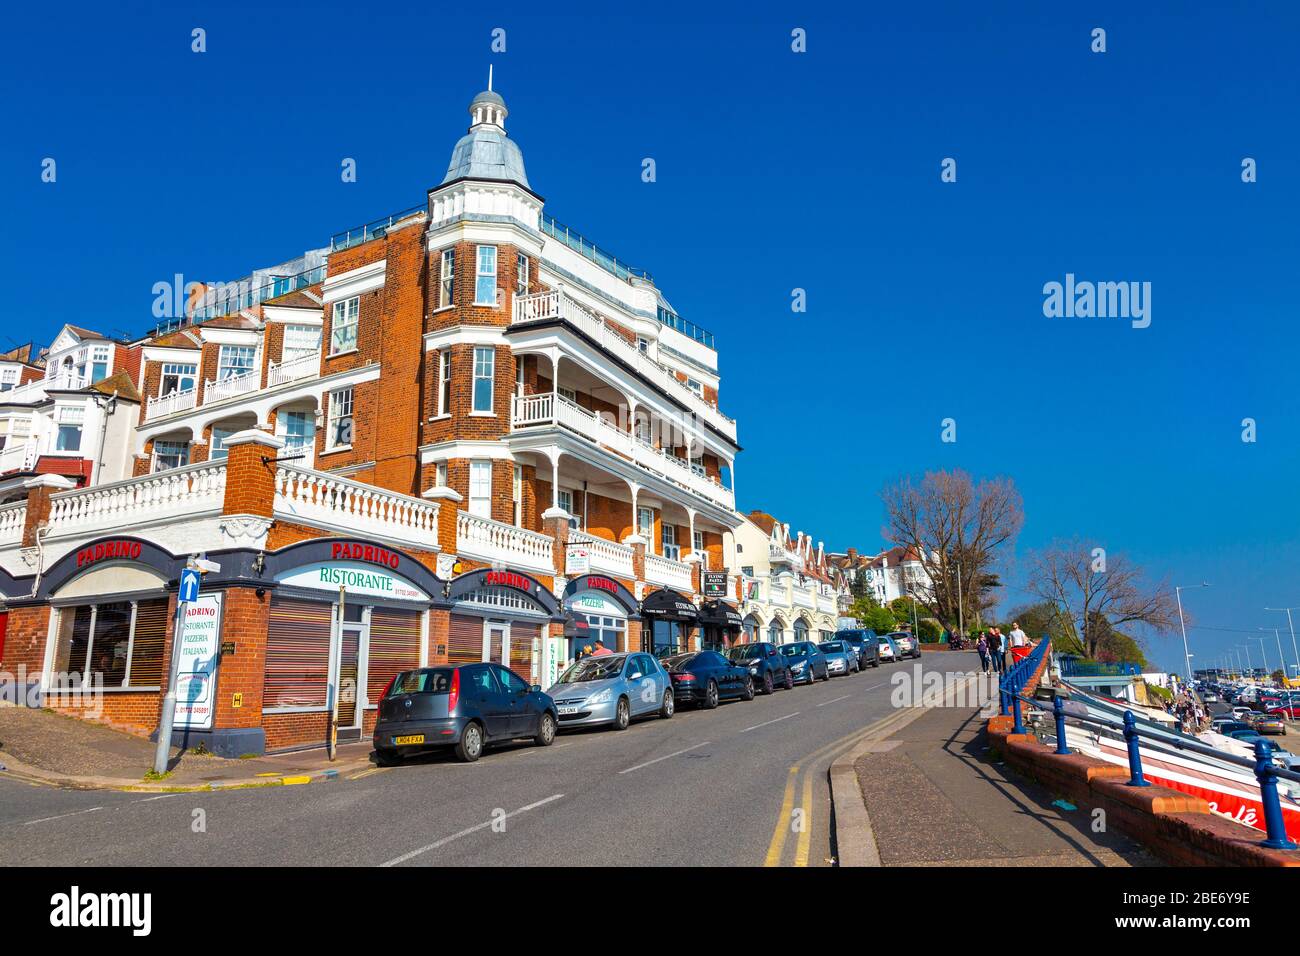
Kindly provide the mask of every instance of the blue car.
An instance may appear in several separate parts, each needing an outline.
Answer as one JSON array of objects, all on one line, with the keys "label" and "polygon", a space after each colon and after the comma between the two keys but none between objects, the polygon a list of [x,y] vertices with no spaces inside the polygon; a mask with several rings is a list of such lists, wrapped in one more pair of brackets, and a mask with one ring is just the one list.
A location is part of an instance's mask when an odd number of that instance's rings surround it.
[{"label": "blue car", "polygon": [[795,683],[813,684],[817,680],[829,680],[830,674],[826,656],[817,645],[807,641],[799,641],[778,646],[778,650],[787,665]]}]

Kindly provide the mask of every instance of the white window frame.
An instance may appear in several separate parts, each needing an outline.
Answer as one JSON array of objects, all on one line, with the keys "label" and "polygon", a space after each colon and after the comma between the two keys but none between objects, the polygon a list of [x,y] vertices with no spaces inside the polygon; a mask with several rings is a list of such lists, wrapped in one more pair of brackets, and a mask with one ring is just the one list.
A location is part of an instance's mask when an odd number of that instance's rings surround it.
[{"label": "white window frame", "polygon": [[[302,464],[304,460],[309,464],[314,456],[315,436],[314,411],[306,409],[288,409],[277,413],[276,428],[277,435],[285,440],[285,444],[280,453],[286,457],[301,454],[306,457],[297,464]],[[305,440],[300,444],[290,441],[291,436],[288,427],[289,422],[296,416],[302,416],[302,420],[305,424],[305,434],[301,437]]]},{"label": "white window frame", "polygon": [[492,459],[475,459],[470,461],[468,496],[470,513],[485,518],[491,519],[492,489]]},{"label": "white window frame", "polygon": [[448,348],[439,353],[439,393],[437,415],[446,416],[450,415],[452,367],[452,350]]},{"label": "white window frame", "polygon": [[[185,441],[163,440],[155,440],[153,446],[152,465],[151,472],[155,473],[168,471],[187,466],[190,462],[191,444]],[[163,457],[182,459],[175,464],[163,465]],[[170,450],[164,455],[159,446],[166,446]]]},{"label": "white window frame", "polygon": [[[257,346],[224,344],[219,347],[218,356],[217,381],[221,381],[245,375],[255,371],[257,367]],[[248,361],[247,366],[241,362],[237,364],[231,361],[231,356],[237,356],[241,359],[246,357]]]},{"label": "white window frame", "polygon": [[523,506],[523,486],[522,465],[516,463],[512,469],[512,495],[514,510],[514,525],[522,528]]},{"label": "white window frame", "polygon": [[652,508],[639,506],[637,510],[637,531],[638,535],[645,538],[653,553],[654,545],[653,527],[654,525],[654,512]]},{"label": "white window frame", "polygon": [[[196,386],[198,378],[198,367],[196,363],[163,363],[161,373],[159,391],[160,397],[170,394],[192,390]],[[167,386],[169,378],[174,379],[173,387],[169,390]],[[184,379],[190,379],[190,384],[186,387],[182,387]]]},{"label": "white window frame", "polygon": [[[474,302],[475,306],[497,307],[497,285],[498,265],[497,246],[484,244],[476,246],[475,267],[475,297]],[[491,298],[486,300],[481,298],[481,293],[490,279]]]},{"label": "white window frame", "polygon": [[224,445],[223,438],[227,438],[237,432],[237,428],[213,426],[210,433],[208,459],[210,461],[222,460],[227,458],[228,452]]},{"label": "white window frame", "polygon": [[455,248],[449,248],[442,251],[439,280],[439,308],[448,308],[454,305],[455,283]]},{"label": "white window frame", "polygon": [[[86,410],[84,405],[60,405],[55,408],[54,421],[55,429],[54,440],[55,448],[53,453],[80,453],[85,436],[85,414]],[[78,438],[75,448],[59,448],[60,438],[63,428],[71,428],[75,426]]]},{"label": "white window frame", "polygon": [[676,526],[665,521],[661,523],[661,556],[675,560],[680,560],[681,549],[676,539]]},{"label": "white window frame", "polygon": [[357,345],[359,322],[359,307],[360,295],[333,303],[331,314],[331,346],[330,355],[342,355],[357,350]]},{"label": "white window frame", "polygon": [[[318,326],[297,324],[286,324],[281,345],[281,365],[310,355],[318,354],[320,349],[322,329]],[[291,340],[295,338],[310,338],[313,344],[309,346],[300,344],[290,345]]]},{"label": "white window frame", "polygon": [[[471,414],[475,415],[494,416],[494,386],[496,349],[491,346],[475,346],[473,353],[473,375],[471,383]],[[488,381],[488,407],[484,409],[478,406],[479,381]]]},{"label": "white window frame", "polygon": [[[355,426],[355,396],[353,387],[349,386],[328,393],[328,413],[326,441],[326,451],[335,451],[351,448],[352,430]],[[336,442],[335,438],[339,422],[345,418],[350,419],[348,442]]]},{"label": "white window frame", "polygon": [[516,295],[525,295],[529,294],[530,266],[529,260],[526,254],[519,252],[517,256]]}]

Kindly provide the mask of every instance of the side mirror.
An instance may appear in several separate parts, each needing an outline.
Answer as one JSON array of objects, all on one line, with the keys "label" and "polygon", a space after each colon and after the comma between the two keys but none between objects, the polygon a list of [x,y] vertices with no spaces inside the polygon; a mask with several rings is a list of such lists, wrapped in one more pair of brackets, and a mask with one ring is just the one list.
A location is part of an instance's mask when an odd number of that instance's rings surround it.
[{"label": "side mirror", "polygon": [[535,693],[540,693],[543,689],[540,684],[534,684],[530,686],[530,692]]},{"label": "side mirror", "polygon": [[644,675],[640,672],[634,672],[633,674],[629,675],[628,680],[637,680],[641,679]]}]

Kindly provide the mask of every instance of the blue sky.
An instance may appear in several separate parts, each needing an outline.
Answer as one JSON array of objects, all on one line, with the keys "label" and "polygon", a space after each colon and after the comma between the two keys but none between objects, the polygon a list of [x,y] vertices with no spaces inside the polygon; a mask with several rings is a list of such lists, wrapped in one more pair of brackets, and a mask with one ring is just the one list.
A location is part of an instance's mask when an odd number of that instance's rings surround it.
[{"label": "blue sky", "polygon": [[[533,184],[551,213],[630,262],[650,269],[680,313],[718,336],[725,410],[739,419],[745,452],[736,467],[741,506],[767,509],[837,548],[880,546],[882,484],[938,466],[1014,476],[1025,498],[1026,524],[1007,572],[1017,582],[1017,555],[1057,536],[1086,535],[1176,583],[1213,583],[1187,597],[1198,664],[1286,619],[1261,608],[1300,602],[1295,481],[1300,435],[1295,396],[1298,165],[1296,46],[1300,17],[1289,3],[1222,4],[1219,12],[1188,10],[1186,4],[894,4],[875,9],[778,5],[486,5],[224,4],[17,6],[0,41],[4,142],[0,155],[10,316],[0,335],[46,342],[63,321],[135,333],[149,326],[153,284],[175,274],[222,281],[325,244],[332,233],[423,201],[467,123],[465,108],[492,64]],[[1041,287],[1070,271],[1082,279],[1152,283],[1152,326],[1135,330],[1124,320],[1044,318]],[[1150,641],[1154,659],[1179,667],[1182,642],[1174,635]],[[58,183],[40,183],[42,158],[57,159]],[[808,53],[791,53],[791,28],[807,29]],[[1258,160],[1258,183],[1241,183],[1242,158]],[[807,289],[808,313],[790,313],[794,287]],[[342,158],[357,159],[358,182],[340,182]],[[207,30],[207,53],[189,51],[193,27]],[[1090,52],[1092,28],[1107,30],[1107,53]],[[944,157],[957,159],[957,183],[939,181]],[[506,29],[506,53],[489,52],[493,27]],[[957,420],[957,442],[940,442],[940,421]],[[641,182],[642,158],[656,159],[658,182]],[[1240,441],[1244,417],[1257,419],[1258,441]]]}]

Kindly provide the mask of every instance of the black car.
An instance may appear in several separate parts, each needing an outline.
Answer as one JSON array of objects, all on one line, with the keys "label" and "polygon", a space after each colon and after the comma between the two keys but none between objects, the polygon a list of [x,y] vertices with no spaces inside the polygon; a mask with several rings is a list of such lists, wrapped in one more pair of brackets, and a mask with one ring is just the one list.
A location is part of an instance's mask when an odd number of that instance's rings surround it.
[{"label": "black car", "polygon": [[844,641],[852,645],[858,653],[859,669],[880,666],[878,641],[876,633],[873,629],[842,629],[835,632],[833,640]]},{"label": "black car", "polygon": [[692,704],[709,709],[716,708],[721,700],[735,698],[751,701],[755,695],[754,680],[748,668],[734,664],[715,651],[702,651],[677,655],[663,659],[661,663],[668,671],[671,677],[675,701],[679,704]]},{"label": "black car", "polygon": [[755,684],[765,694],[771,694],[778,685],[789,689],[793,687],[793,674],[785,660],[779,653],[775,644],[768,642],[754,642],[735,645],[728,649],[725,655],[729,661],[748,669]]},{"label": "black car", "polygon": [[811,685],[818,680],[829,680],[830,676],[826,656],[817,645],[809,641],[797,641],[779,646],[779,652],[785,659],[792,672],[795,681],[801,683],[805,682]]},{"label": "black car", "polygon": [[380,766],[391,766],[407,755],[436,748],[452,747],[460,761],[476,761],[488,744],[530,737],[538,746],[548,746],[554,742],[557,725],[555,702],[536,685],[530,687],[522,678],[497,663],[477,663],[468,665],[431,667],[401,672],[391,681],[380,700],[372,741]]}]

